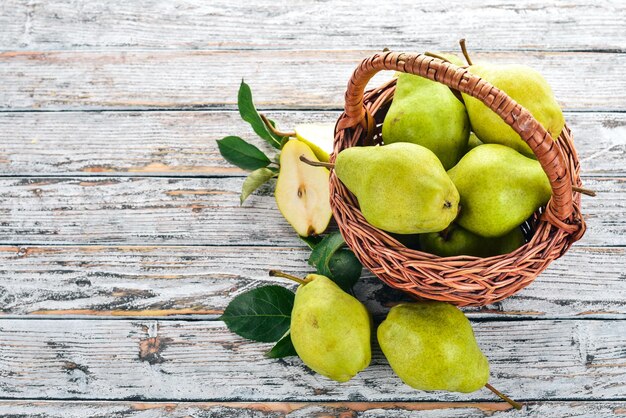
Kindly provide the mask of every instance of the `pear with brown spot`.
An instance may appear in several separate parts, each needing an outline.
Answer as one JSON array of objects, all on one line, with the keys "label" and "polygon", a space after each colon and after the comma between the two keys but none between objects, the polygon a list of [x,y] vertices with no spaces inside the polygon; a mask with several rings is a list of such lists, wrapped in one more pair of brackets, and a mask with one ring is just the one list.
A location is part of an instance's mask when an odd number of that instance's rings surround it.
[{"label": "pear with brown spot", "polygon": [[344,291],[326,276],[311,273],[303,280],[278,271],[271,271],[270,275],[288,278],[302,284],[297,290],[291,316],[290,336],[296,352],[305,364],[317,373],[339,382],[346,382],[369,365],[371,358],[371,318],[365,306],[358,300]]},{"label": "pear with brown spot", "polygon": [[290,140],[283,146],[280,156],[280,170],[275,190],[275,196],[278,208],[284,217],[301,236],[317,235],[325,231],[330,221],[332,214],[329,201],[329,169],[322,167],[313,167],[299,160],[302,155],[313,161],[319,161],[309,146],[299,140]]}]

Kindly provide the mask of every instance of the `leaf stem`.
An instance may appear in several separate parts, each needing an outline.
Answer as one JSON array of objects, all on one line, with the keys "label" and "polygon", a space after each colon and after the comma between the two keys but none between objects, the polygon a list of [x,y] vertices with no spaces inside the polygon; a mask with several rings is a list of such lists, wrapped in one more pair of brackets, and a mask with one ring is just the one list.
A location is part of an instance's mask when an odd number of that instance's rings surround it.
[{"label": "leaf stem", "polygon": [[296,282],[302,285],[306,285],[308,282],[307,280],[288,274],[278,270],[269,270],[269,275],[273,277],[279,277],[288,279]]},{"label": "leaf stem", "polygon": [[594,190],[583,188],[576,186],[572,186],[572,190],[575,192],[576,192],[589,196],[594,197],[596,196],[596,192]]},{"label": "leaf stem", "polygon": [[324,167],[329,169],[333,169],[335,166],[335,164],[331,163],[322,162],[318,161],[314,161],[310,160],[303,155],[299,156],[300,161],[301,161],[309,165],[316,167]]},{"label": "leaf stem", "polygon": [[264,114],[260,114],[260,116],[267,128],[273,133],[278,136],[283,137],[295,137],[297,133],[293,132],[283,132],[278,130],[273,126],[269,120]]},{"label": "leaf stem", "polygon": [[488,383],[486,383],[485,386],[487,388],[499,397],[508,403],[516,409],[521,410],[523,406],[523,404],[515,401],[507,396],[496,389],[491,385]]},{"label": "leaf stem", "polygon": [[466,41],[463,37],[463,39],[460,39],[459,43],[464,57],[465,57],[466,61],[470,66],[473,65],[472,61],[468,53],[466,46]]}]

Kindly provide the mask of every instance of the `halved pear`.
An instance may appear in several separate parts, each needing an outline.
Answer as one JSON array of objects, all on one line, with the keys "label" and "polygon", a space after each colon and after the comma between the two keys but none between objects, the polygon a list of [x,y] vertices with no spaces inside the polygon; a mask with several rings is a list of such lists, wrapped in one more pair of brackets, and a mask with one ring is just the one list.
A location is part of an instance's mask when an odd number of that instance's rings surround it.
[{"label": "halved pear", "polygon": [[275,197],[280,212],[300,236],[318,235],[325,231],[330,221],[332,214],[329,201],[329,170],[323,167],[313,167],[301,161],[299,156],[304,155],[308,160],[319,161],[309,146],[299,140],[290,140],[283,146],[280,156],[280,170],[275,190]]},{"label": "halved pear", "polygon": [[325,162],[329,162],[329,156],[333,150],[335,123],[310,123],[308,124],[304,124],[296,125],[294,129],[296,133],[296,138],[308,145],[320,161]]}]

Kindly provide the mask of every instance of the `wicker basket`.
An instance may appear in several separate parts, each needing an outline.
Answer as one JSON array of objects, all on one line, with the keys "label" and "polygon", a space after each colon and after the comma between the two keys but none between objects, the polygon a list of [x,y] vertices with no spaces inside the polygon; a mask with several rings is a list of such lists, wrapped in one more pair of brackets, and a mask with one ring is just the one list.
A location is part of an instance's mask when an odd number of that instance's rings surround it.
[{"label": "wicker basket", "polygon": [[395,79],[376,89],[363,93],[368,82],[379,70],[395,70],[419,75],[436,81],[481,100],[507,122],[530,146],[547,174],[552,185],[552,197],[547,206],[538,211],[524,225],[528,243],[511,253],[485,258],[462,256],[444,258],[407,248],[387,233],[369,225],[360,212],[357,200],[338,179],[333,171],[330,178],[331,207],[340,230],[346,242],[364,265],[387,284],[417,297],[445,301],[461,306],[481,306],[501,300],[517,292],[532,282],[551,262],[564,254],[585,233],[585,224],[580,211],[580,194],[572,192],[572,185],[580,186],[579,164],[569,128],[565,127],[556,142],[530,113],[501,91],[465,69],[426,55],[385,52],[365,59],[355,70],[348,84],[345,109],[336,124],[334,150],[331,163],[340,151],[348,147],[380,143],[382,122],[391,102],[395,89]]}]

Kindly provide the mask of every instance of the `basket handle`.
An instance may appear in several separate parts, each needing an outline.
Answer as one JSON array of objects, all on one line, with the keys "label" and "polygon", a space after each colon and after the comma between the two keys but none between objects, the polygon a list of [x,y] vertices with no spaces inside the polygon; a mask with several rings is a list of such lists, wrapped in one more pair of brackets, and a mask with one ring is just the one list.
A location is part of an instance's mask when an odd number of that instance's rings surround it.
[{"label": "basket handle", "polygon": [[552,189],[552,198],[548,204],[546,213],[548,222],[571,233],[577,230],[579,226],[565,223],[574,213],[572,185],[560,146],[552,138],[542,125],[524,108],[503,92],[478,76],[470,73],[468,70],[427,55],[387,52],[382,54],[376,54],[362,61],[352,74],[345,96],[345,116],[339,120],[336,129],[338,131],[349,128],[353,128],[360,124],[366,129],[372,122],[363,102],[364,91],[370,79],[380,70],[393,70],[418,75],[441,83],[451,88],[470,95],[480,100],[511,126],[530,147],[548,176]]}]

